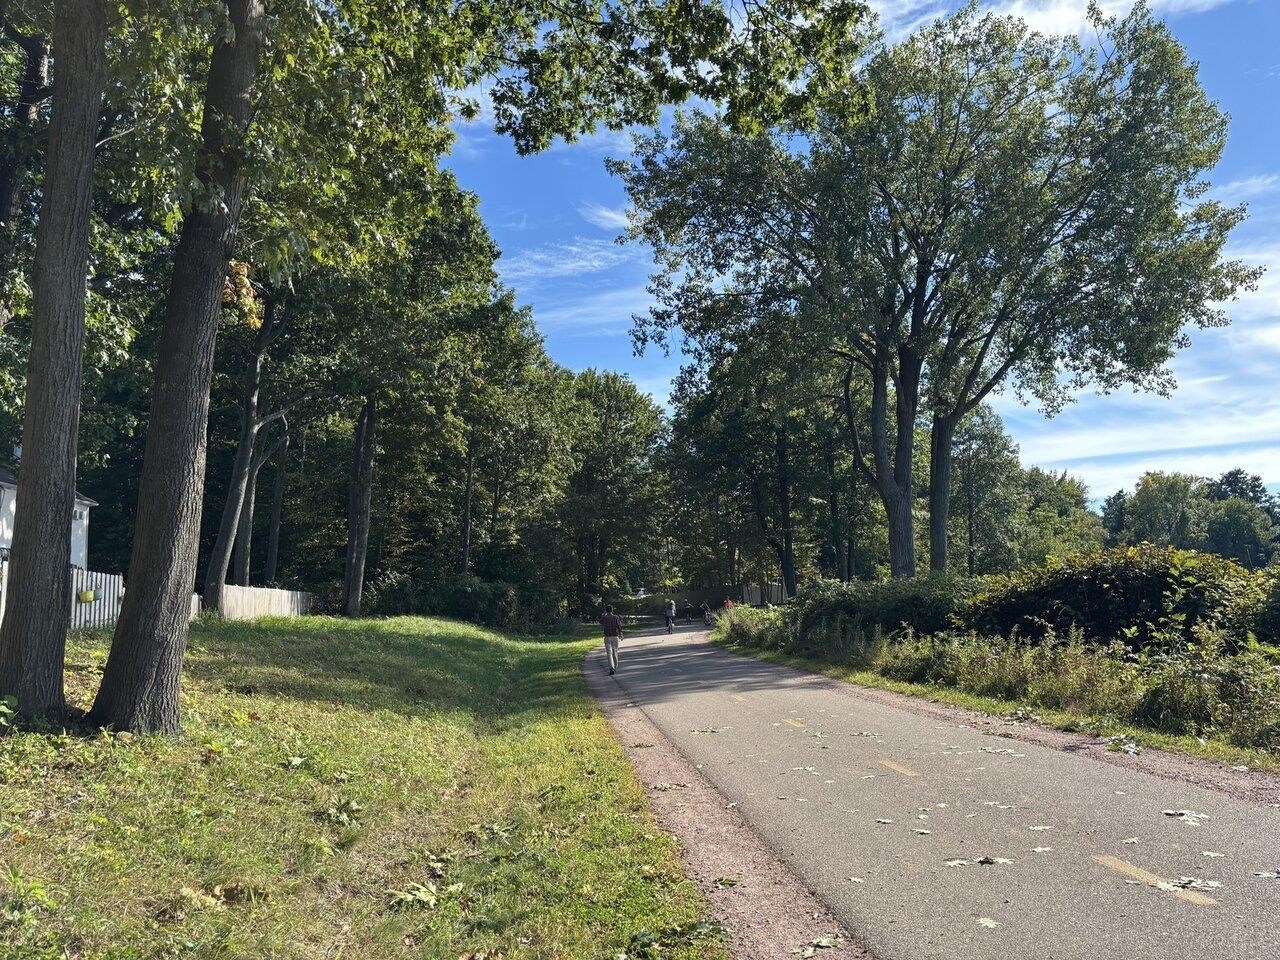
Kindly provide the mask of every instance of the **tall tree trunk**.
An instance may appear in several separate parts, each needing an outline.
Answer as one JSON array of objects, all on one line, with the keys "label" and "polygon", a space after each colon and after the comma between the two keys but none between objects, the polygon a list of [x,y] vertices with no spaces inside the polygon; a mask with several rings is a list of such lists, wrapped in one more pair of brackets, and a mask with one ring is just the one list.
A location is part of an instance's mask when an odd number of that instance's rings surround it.
[{"label": "tall tree trunk", "polygon": [[873,466],[868,466],[863,455],[850,392],[851,369],[845,380],[845,407],[857,465],[878,492],[886,512],[891,575],[896,578],[912,578],[916,573],[913,508],[914,494],[912,471],[914,455],[914,432],[919,400],[919,385],[922,363],[904,347],[898,355],[894,417],[894,435],[892,445],[889,438],[888,381],[890,358],[882,353],[877,356],[871,372],[872,390],[870,417],[870,450]]},{"label": "tall tree trunk", "polygon": [[264,576],[264,582],[269,586],[277,583],[279,544],[289,442],[289,434],[287,428],[277,455],[276,471],[274,481],[271,511],[269,520],[267,549]]},{"label": "tall tree trunk", "polygon": [[475,460],[475,430],[472,426],[468,433],[466,449],[466,463],[463,507],[461,527],[461,547],[460,570],[464,577],[470,572],[471,535],[472,531],[472,507]]},{"label": "tall tree trunk", "polygon": [[23,714],[56,717],[65,709],[63,679],[65,640],[70,620],[70,538],[75,498],[76,465],[95,132],[106,76],[106,14],[99,0],[58,0],[53,35],[58,61],[42,213],[38,226],[33,279],[32,337],[23,430],[23,460],[19,473],[5,616],[0,629],[0,694],[15,696]]},{"label": "tall tree trunk", "polygon": [[203,593],[203,603],[206,609],[220,610],[223,585],[227,582],[234,542],[238,534],[240,519],[244,506],[255,448],[260,427],[259,404],[264,353],[256,351],[251,355],[249,372],[240,402],[241,431],[233,464],[217,536],[208,562]]},{"label": "tall tree trunk", "polygon": [[220,35],[211,59],[202,127],[202,183],[218,202],[196,204],[186,213],[179,238],[159,346],[130,565],[130,581],[91,718],[101,724],[141,732],[176,732],[180,731],[179,681],[189,628],[189,613],[197,557],[206,455],[209,389],[224,281],[233,249],[243,197],[244,176],[240,166],[240,143],[252,116],[254,81],[261,55],[263,0],[226,0],[232,30]]},{"label": "tall tree trunk", "polygon": [[376,408],[375,400],[371,397],[366,399],[357,421],[353,447],[353,461],[349,492],[346,554],[341,604],[341,610],[344,615],[353,617],[360,616],[364,576],[369,534],[375,442]]},{"label": "tall tree trunk", "polygon": [[[6,34],[24,50],[25,58],[23,74],[9,124],[7,148],[0,162],[0,274],[6,273],[13,267],[17,222],[22,202],[24,181],[27,177],[35,155],[35,126],[40,104],[45,97],[48,83],[49,45],[45,38],[20,34],[6,24]],[[0,294],[0,330],[4,329],[11,317],[11,305],[6,297]]]},{"label": "tall tree trunk", "polygon": [[950,513],[954,438],[956,423],[953,417],[935,412],[931,432],[929,508],[930,540],[930,569],[935,572],[945,572],[948,564],[948,533]]},{"label": "tall tree trunk", "polygon": [[786,427],[775,429],[775,456],[777,465],[778,505],[781,524],[781,549],[779,557],[784,586],[787,597],[795,597],[797,590],[797,583],[794,552],[794,527],[792,513],[791,478],[789,444]]},{"label": "tall tree trunk", "polygon": [[244,503],[241,511],[236,533],[234,581],[238,586],[251,586],[251,566],[253,529],[257,482],[262,465],[267,456],[259,451],[254,458],[246,485]]}]

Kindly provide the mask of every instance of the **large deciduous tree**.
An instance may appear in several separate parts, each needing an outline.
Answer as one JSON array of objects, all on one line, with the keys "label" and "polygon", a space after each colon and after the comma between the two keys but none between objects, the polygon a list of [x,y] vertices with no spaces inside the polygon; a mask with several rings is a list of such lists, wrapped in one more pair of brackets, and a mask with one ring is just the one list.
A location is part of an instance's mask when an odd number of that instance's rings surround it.
[{"label": "large deciduous tree", "polygon": [[878,490],[888,517],[891,565],[895,576],[915,575],[915,435],[922,413],[930,418],[930,564],[945,570],[955,426],[993,391],[1006,385],[1054,410],[1079,386],[1167,388],[1167,362],[1184,340],[1183,326],[1224,323],[1218,304],[1254,279],[1253,271],[1222,258],[1223,244],[1244,213],[1203,199],[1202,177],[1216,163],[1225,139],[1225,120],[1198,85],[1195,69],[1168,30],[1141,3],[1122,21],[1095,16],[1097,45],[1035,33],[1017,18],[983,16],[974,4],[897,44],[876,50],[854,78],[875,108],[864,118],[834,107],[820,112],[817,132],[803,140],[734,134],[706,115],[684,119],[672,136],[642,140],[636,162],[619,166],[640,215],[633,233],[655,245],[663,271],[656,279],[661,302],[640,335],[680,325],[688,337],[740,345],[754,334],[751,323],[698,327],[708,299],[731,298],[751,302],[759,319],[780,302],[805,317],[812,330],[788,348],[832,352],[869,386],[870,403],[850,422],[855,460]]},{"label": "large deciduous tree", "polygon": [[65,639],[70,622],[69,540],[75,489],[81,370],[85,325],[85,290],[88,258],[95,136],[106,75],[107,12],[100,0],[59,0],[55,7],[52,46],[56,66],[48,160],[43,185],[44,200],[37,234],[32,286],[32,330],[23,431],[23,462],[20,470],[4,620],[0,630],[0,693],[16,696],[22,712],[57,717],[64,709],[63,670]]},{"label": "large deciduous tree", "polygon": [[[661,105],[697,94],[723,100],[740,127],[808,108],[811,93],[832,89],[859,40],[866,7],[855,0],[797,0],[732,8],[716,3],[553,4],[536,0],[494,7],[489,1],[405,7],[354,1],[331,7],[290,6],[268,20],[261,0],[226,0],[227,23],[213,46],[204,101],[202,141],[194,156],[200,187],[185,209],[164,323],[141,487],[130,586],[94,713],[97,722],[130,729],[170,731],[178,729],[177,682],[187,631],[188,592],[194,576],[210,376],[219,308],[217,295],[234,247],[241,211],[255,167],[296,171],[298,184],[310,182],[310,172],[331,160],[334,130],[315,138],[263,135],[273,125],[272,90],[297,94],[311,112],[314,127],[295,126],[305,134],[334,124],[340,132],[354,115],[390,140],[419,131],[396,129],[375,103],[381,80],[391,71],[438,95],[500,72],[493,92],[499,129],[511,132],[522,150],[539,149],[558,136],[655,119]],[[378,145],[353,136],[353,151]],[[304,217],[305,204],[285,207]]]}]

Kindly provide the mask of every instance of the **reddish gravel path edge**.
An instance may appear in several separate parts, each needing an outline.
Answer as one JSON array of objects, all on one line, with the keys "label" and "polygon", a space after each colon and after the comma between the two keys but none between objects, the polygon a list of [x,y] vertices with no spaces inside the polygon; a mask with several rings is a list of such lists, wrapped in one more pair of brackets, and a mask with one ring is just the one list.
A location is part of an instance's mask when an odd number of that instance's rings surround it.
[{"label": "reddish gravel path edge", "polygon": [[[584,658],[582,669],[587,683],[646,788],[651,810],[659,826],[677,839],[686,872],[711,904],[714,919],[727,929],[729,950],[740,960],[793,960],[805,946],[818,938],[840,937],[839,949],[819,951],[836,959],[871,960],[872,955],[857,944],[827,908],[755,834],[724,796],[704,778],[696,767],[670,742],[605,670],[600,648]],[[727,878],[737,881],[732,886],[717,882]]]}]

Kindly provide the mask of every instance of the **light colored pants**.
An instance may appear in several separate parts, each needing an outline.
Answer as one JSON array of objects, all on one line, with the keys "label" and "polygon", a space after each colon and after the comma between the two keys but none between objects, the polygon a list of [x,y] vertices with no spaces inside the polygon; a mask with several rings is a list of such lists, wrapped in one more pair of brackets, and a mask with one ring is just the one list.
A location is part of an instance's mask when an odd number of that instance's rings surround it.
[{"label": "light colored pants", "polygon": [[619,642],[620,637],[605,636],[604,641],[608,662],[609,669],[612,671],[617,669],[618,664]]}]

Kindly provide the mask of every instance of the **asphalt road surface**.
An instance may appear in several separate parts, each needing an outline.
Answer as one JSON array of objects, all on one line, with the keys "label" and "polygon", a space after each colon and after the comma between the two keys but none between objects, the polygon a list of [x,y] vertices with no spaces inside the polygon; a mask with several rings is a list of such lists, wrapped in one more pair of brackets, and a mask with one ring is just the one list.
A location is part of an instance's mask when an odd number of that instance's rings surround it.
[{"label": "asphalt road surface", "polygon": [[1280,872],[1280,810],[1063,751],[1015,741],[860,697],[857,687],[820,682],[797,671],[733,655],[707,645],[701,633],[626,638],[616,680],[643,711],[736,807],[760,835],[876,957],[888,960],[1003,958],[1010,960],[1194,960],[1280,959],[1280,878],[1255,875]]}]

